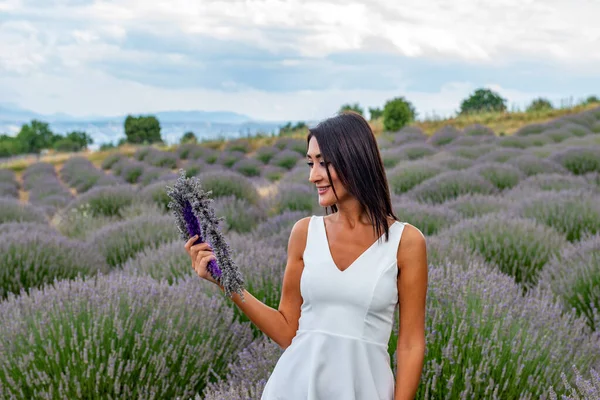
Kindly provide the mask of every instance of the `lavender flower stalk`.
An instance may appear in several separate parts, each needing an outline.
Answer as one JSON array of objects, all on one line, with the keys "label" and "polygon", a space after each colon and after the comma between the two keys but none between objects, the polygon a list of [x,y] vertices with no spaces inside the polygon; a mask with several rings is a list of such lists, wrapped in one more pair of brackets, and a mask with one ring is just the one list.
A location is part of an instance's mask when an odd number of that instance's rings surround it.
[{"label": "lavender flower stalk", "polygon": [[243,291],[245,283],[238,267],[231,257],[230,248],[218,226],[223,217],[216,217],[212,203],[213,199],[209,197],[212,191],[205,191],[197,177],[187,178],[184,169],[179,169],[180,176],[172,187],[167,186],[167,194],[173,200],[168,203],[168,207],[175,217],[177,227],[183,239],[188,240],[191,236],[198,235],[198,238],[194,244],[208,242],[213,249],[216,260],[212,260],[208,263],[207,268],[212,277],[223,287],[226,295],[230,297],[236,291],[244,302]]}]

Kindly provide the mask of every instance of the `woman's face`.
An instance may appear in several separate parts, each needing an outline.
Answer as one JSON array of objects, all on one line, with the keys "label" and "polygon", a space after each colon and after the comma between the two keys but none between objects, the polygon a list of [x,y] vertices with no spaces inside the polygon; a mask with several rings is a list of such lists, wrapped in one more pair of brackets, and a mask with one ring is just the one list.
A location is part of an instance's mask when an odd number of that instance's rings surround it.
[{"label": "woman's face", "polygon": [[[307,154],[307,162],[309,165],[309,181],[317,187],[318,193],[319,205],[323,207],[327,207],[335,204],[343,200],[349,194],[339,180],[334,168],[331,164],[326,165],[321,156],[318,144],[316,138],[312,137],[309,142]],[[332,181],[330,182],[327,175],[326,166],[329,170]],[[339,200],[336,198],[331,186],[334,186]]]}]

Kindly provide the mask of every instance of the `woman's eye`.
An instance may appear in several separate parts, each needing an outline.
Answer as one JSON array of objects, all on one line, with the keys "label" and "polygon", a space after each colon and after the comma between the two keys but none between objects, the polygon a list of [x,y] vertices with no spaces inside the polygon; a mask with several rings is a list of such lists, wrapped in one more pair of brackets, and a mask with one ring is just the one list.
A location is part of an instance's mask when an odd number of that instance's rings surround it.
[{"label": "woman's eye", "polygon": [[[315,164],[312,162],[307,162],[307,165],[312,168],[312,166]],[[326,162],[325,164],[325,162],[320,162],[319,164],[324,167],[325,167]]]}]

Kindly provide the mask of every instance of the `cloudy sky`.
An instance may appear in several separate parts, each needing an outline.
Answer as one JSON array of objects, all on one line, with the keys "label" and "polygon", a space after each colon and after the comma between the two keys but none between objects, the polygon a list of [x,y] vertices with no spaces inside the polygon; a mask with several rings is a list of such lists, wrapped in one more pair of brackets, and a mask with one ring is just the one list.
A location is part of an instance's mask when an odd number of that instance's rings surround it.
[{"label": "cloudy sky", "polygon": [[510,104],[523,106],[534,97],[544,96],[556,102],[571,97],[576,99],[600,92],[600,0],[409,0],[320,1],[280,0],[0,0],[0,104],[10,104],[42,113],[64,112],[73,115],[117,115],[165,110],[231,110],[266,120],[314,120],[333,115],[342,103],[359,102],[363,107],[382,106],[386,100],[401,95],[413,102],[421,116],[454,113],[463,98],[480,86],[492,88],[508,99]]}]

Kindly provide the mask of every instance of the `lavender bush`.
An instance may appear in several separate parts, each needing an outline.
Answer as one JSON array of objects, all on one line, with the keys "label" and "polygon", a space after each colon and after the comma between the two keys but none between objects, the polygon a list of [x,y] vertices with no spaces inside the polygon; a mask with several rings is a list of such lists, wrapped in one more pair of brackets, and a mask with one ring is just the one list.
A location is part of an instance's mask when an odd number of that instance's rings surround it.
[{"label": "lavender bush", "polygon": [[507,161],[507,163],[520,169],[525,175],[530,176],[538,174],[548,173],[567,174],[567,170],[559,164],[555,162],[528,154],[523,154],[525,155],[518,156]]},{"label": "lavender bush", "polygon": [[301,156],[295,151],[287,149],[284,149],[273,156],[271,160],[269,161],[270,165],[274,165],[290,170],[297,164]]},{"label": "lavender bush", "polygon": [[472,193],[489,194],[497,193],[497,189],[485,179],[475,172],[463,170],[457,171],[448,171],[435,176],[421,183],[413,188],[408,192],[408,196],[424,203],[439,204],[464,194]]},{"label": "lavender bush", "polygon": [[306,185],[281,181],[277,186],[276,193],[266,201],[269,207],[269,215],[278,215],[285,211],[302,211],[308,214],[312,213],[318,205],[316,189],[309,187]]},{"label": "lavender bush", "polygon": [[104,159],[100,167],[104,170],[110,170],[115,163],[119,161],[123,158],[125,158],[126,157],[122,154],[118,153],[111,153]]},{"label": "lavender bush", "polygon": [[469,168],[473,165],[473,161],[467,158],[446,153],[438,153],[437,155],[430,158],[429,160],[434,161],[445,170],[460,170]]},{"label": "lavender bush", "polygon": [[538,274],[551,257],[557,254],[568,242],[560,233],[549,227],[539,224],[532,220],[513,217],[499,212],[461,221],[450,228],[439,233],[440,236],[447,236],[458,242],[463,244],[484,257],[487,262],[497,265],[502,272],[513,277],[517,283],[521,284],[525,291],[537,283]]},{"label": "lavender bush", "polygon": [[479,124],[475,123],[477,124],[472,124],[465,127],[463,131],[466,136],[483,137],[495,137],[495,135],[494,131],[490,128],[484,125]]},{"label": "lavender bush", "polygon": [[395,145],[402,145],[408,143],[420,142],[424,142],[429,138],[420,128],[414,127],[406,127],[395,133],[393,137],[393,141]]},{"label": "lavender bush", "polygon": [[197,235],[197,239],[194,244],[206,242],[210,244],[216,259],[210,260],[207,266],[208,271],[214,279],[222,285],[227,296],[232,296],[234,292],[238,293],[243,301],[244,280],[238,267],[231,256],[231,250],[221,231],[219,226],[221,218],[216,217],[213,207],[214,200],[210,197],[211,192],[206,190],[203,184],[197,177],[186,178],[184,170],[180,169],[180,177],[172,187],[167,187],[167,193],[172,200],[168,205],[175,219],[175,224],[181,238],[186,241],[192,236]]},{"label": "lavender bush", "polygon": [[249,158],[243,158],[236,162],[232,167],[232,169],[241,174],[248,177],[259,176],[261,173],[261,168],[263,164],[259,161],[255,159]]},{"label": "lavender bush", "polygon": [[146,155],[143,160],[144,162],[156,167],[158,167],[170,169],[174,169],[178,167],[178,155],[172,152],[160,150],[153,148],[151,148]]},{"label": "lavender bush", "polygon": [[433,163],[428,160],[418,160],[414,161],[409,161],[400,163],[394,168],[386,172],[389,186],[392,192],[396,194],[401,194],[407,192],[414,187],[419,184],[439,174],[443,171],[443,168],[435,163]]},{"label": "lavender bush", "polygon": [[585,316],[590,327],[600,333],[600,326],[596,325],[600,307],[600,235],[588,236],[581,242],[566,247],[558,254],[554,256],[540,274],[539,286],[550,289],[553,293],[559,297],[568,310],[573,309],[579,315]]},{"label": "lavender bush", "polygon": [[513,197],[525,189],[529,193],[532,191],[550,191],[573,190],[590,190],[593,188],[582,176],[564,175],[557,173],[541,173],[529,177],[523,180],[509,192],[506,195]]},{"label": "lavender bush", "polygon": [[549,159],[559,163],[568,170],[577,175],[583,175],[590,172],[600,172],[600,146],[587,146],[583,147],[571,147],[557,151],[550,155]]},{"label": "lavender bush", "polygon": [[205,191],[211,191],[211,197],[216,198],[229,196],[233,196],[247,201],[251,204],[257,204],[260,198],[256,189],[252,182],[246,177],[234,171],[208,171],[197,176]]},{"label": "lavender bush", "polygon": [[217,158],[216,162],[230,169],[238,160],[245,158],[245,153],[238,151],[222,151]]},{"label": "lavender bush", "polygon": [[450,209],[457,212],[464,218],[470,218],[486,214],[509,210],[511,202],[499,196],[479,194],[471,194],[469,193],[443,203],[443,205]]},{"label": "lavender bush", "polygon": [[34,291],[28,296],[12,297],[0,305],[0,375],[0,398],[128,398],[161,399],[190,398],[203,390],[210,376],[209,369],[218,376],[224,375],[237,354],[251,342],[252,336],[249,327],[235,322],[230,309],[220,297],[207,295],[198,289],[198,279],[189,279],[173,286],[145,277],[132,277],[120,274],[113,274],[95,279],[58,282],[55,288]]},{"label": "lavender bush", "polygon": [[102,216],[115,216],[120,217],[123,208],[132,204],[135,198],[134,188],[129,185],[117,185],[106,187],[96,187],[81,195],[74,199],[67,207],[64,211],[65,215],[72,212],[82,212],[83,209],[93,217]]},{"label": "lavender bush", "polygon": [[442,205],[435,206],[431,206],[412,201],[405,201],[393,203],[393,209],[395,213],[401,221],[408,221],[419,229],[423,234],[427,236],[435,234],[440,230],[449,226],[455,223],[460,219],[460,215],[456,212]]},{"label": "lavender bush", "polygon": [[471,160],[475,160],[480,157],[484,155],[492,152],[497,148],[495,145],[486,143],[472,146],[468,146],[460,145],[458,138],[455,144],[454,141],[452,144],[445,147],[444,150],[449,152],[453,155]]},{"label": "lavender bush", "polygon": [[535,124],[529,124],[522,127],[517,130],[514,134],[514,136],[525,136],[536,135],[541,133],[545,131],[548,127],[547,125],[543,124],[533,123]]},{"label": "lavender bush", "polygon": [[223,230],[227,232],[232,231],[242,233],[249,232],[258,224],[267,219],[267,211],[263,204],[260,203],[256,205],[250,204],[245,200],[236,198],[234,195],[217,199],[214,203],[215,214],[219,217],[223,217]]},{"label": "lavender bush", "polygon": [[591,333],[584,320],[567,313],[563,315],[561,306],[548,296],[535,298],[523,297],[520,289],[510,277],[479,264],[459,265],[450,263],[429,268],[430,285],[428,290],[426,342],[428,343],[422,380],[415,399],[441,398],[514,399],[541,398],[550,385],[556,384],[560,379],[561,371],[574,364],[586,369],[599,363],[600,355],[596,350],[600,344],[600,336]]},{"label": "lavender bush", "polygon": [[[84,193],[94,186],[106,186],[124,183],[123,178],[112,175],[107,175],[101,170],[97,168],[86,158],[79,156],[69,157],[60,170],[60,178],[79,193]],[[116,165],[121,163],[121,160],[113,165],[113,170]]]},{"label": "lavender bush", "polygon": [[0,197],[0,223],[13,222],[38,222],[42,223],[46,222],[46,217],[44,211],[38,207],[27,203],[23,203],[16,199],[8,197]]},{"label": "lavender bush", "polygon": [[[229,364],[226,378],[208,384],[204,392],[203,400],[260,400],[265,384],[282,353],[281,348],[274,342],[264,335],[254,341],[246,348],[241,351],[237,357],[237,361]],[[195,400],[201,400],[198,395]]]},{"label": "lavender bush", "polygon": [[273,157],[281,150],[274,146],[264,146],[257,149],[257,150],[255,154],[255,158],[259,160],[264,164],[268,164]]},{"label": "lavender bush", "polygon": [[559,143],[569,138],[575,136],[569,131],[558,128],[556,129],[550,129],[543,132],[542,135],[549,139],[553,142],[555,143]]},{"label": "lavender bush", "polygon": [[93,275],[99,272],[106,272],[108,267],[102,256],[93,248],[81,242],[68,239],[56,234],[50,233],[48,229],[37,231],[28,231],[18,227],[13,231],[6,232],[0,235],[0,288],[0,299],[4,299],[10,293],[18,294],[23,290],[28,291],[33,288],[52,282],[56,279],[72,279],[79,275]]},{"label": "lavender bush", "polygon": [[511,159],[522,155],[527,154],[524,150],[515,148],[497,148],[493,150],[479,156],[476,160],[477,163],[496,162],[503,163]]},{"label": "lavender bush", "polygon": [[456,139],[463,135],[463,132],[452,126],[447,125],[437,130],[427,141],[429,143],[436,146],[444,146],[450,143]]},{"label": "lavender bush", "polygon": [[485,163],[478,163],[469,169],[474,172],[475,172],[487,180],[500,190],[510,189],[518,184],[520,180],[524,179],[525,175],[516,167],[506,164],[494,162],[487,162]]},{"label": "lavender bush", "polygon": [[[591,378],[587,380],[583,377],[575,366],[571,366],[575,375],[574,380],[574,387],[568,380],[565,374],[561,372],[561,377],[564,390],[567,394],[562,394],[560,398],[562,400],[600,400],[600,375],[594,368],[590,369]],[[552,385],[549,390],[549,395],[551,400],[557,400],[559,399]]]},{"label": "lavender bush", "polygon": [[224,150],[227,151],[235,151],[240,152],[246,154],[251,152],[252,148],[252,146],[249,140],[245,138],[239,138],[237,139],[231,140],[226,143]]},{"label": "lavender bush", "polygon": [[533,219],[541,223],[549,226],[564,234],[569,241],[573,242],[578,241],[584,236],[600,232],[600,195],[596,195],[592,194],[588,191],[576,191],[570,190],[550,193],[540,193],[534,196],[529,197],[516,206],[516,210],[521,216]]},{"label": "lavender bush", "polygon": [[140,251],[148,247],[155,247],[160,244],[176,239],[178,235],[177,229],[173,226],[172,219],[169,215],[160,216],[146,215],[142,215],[131,219],[117,222],[104,226],[86,238],[87,242],[94,245],[103,255],[109,265],[113,268],[119,267],[129,258],[133,256]]},{"label": "lavender bush", "polygon": [[195,160],[203,156],[209,149],[200,145],[196,143],[185,143],[177,147],[177,154],[180,159],[185,160]]},{"label": "lavender bush", "polygon": [[19,186],[17,182],[0,181],[0,197],[8,197],[18,199],[19,197]]},{"label": "lavender bush", "polygon": [[267,165],[261,169],[261,176],[273,182],[278,181],[286,174],[287,170],[284,168],[271,165]]}]

